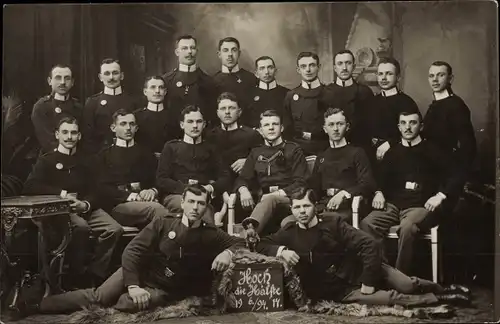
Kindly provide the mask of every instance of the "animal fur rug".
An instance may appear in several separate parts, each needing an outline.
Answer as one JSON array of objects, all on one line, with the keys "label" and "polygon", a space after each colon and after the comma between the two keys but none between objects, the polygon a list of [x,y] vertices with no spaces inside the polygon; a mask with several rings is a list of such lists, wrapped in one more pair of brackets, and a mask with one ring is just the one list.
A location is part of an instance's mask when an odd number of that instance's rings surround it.
[{"label": "animal fur rug", "polygon": [[232,284],[231,277],[233,273],[234,263],[244,264],[259,263],[282,263],[284,271],[285,285],[288,293],[299,312],[303,312],[339,316],[354,316],[358,317],[375,316],[394,316],[410,318],[448,318],[454,315],[454,310],[446,305],[442,305],[434,307],[425,307],[408,309],[398,306],[370,306],[352,303],[348,304],[338,303],[331,301],[322,301],[313,305],[309,299],[303,294],[299,278],[296,273],[283,262],[275,258],[265,256],[245,250],[240,250],[235,253],[231,267],[213,281],[211,296],[187,298],[169,306],[159,307],[153,310],[143,311],[136,313],[126,313],[110,308],[92,307],[69,315],[69,323],[77,324],[132,323],[144,323],[162,319],[179,318],[191,316],[199,316],[218,315],[226,313],[235,304],[235,297],[232,291]]}]

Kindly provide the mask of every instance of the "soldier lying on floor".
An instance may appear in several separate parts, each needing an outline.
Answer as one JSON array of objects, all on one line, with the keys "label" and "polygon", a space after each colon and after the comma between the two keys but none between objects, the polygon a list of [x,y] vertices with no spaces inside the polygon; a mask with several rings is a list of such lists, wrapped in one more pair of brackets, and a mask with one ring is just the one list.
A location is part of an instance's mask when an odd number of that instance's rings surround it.
[{"label": "soldier lying on floor", "polygon": [[92,305],[107,307],[113,306],[120,311],[131,312],[153,308],[190,296],[205,296],[209,294],[213,278],[212,270],[219,271],[226,270],[231,262],[234,250],[245,247],[244,240],[230,235],[201,219],[209,200],[208,191],[200,185],[189,185],[182,194],[182,218],[175,214],[170,217],[157,217],[136,236],[125,249],[122,258],[122,266],[98,288],[78,290],[44,298],[39,305],[26,305],[26,314],[37,312],[46,313],[55,313],[76,311]]},{"label": "soldier lying on floor", "polygon": [[306,296],[313,301],[330,300],[338,302],[377,305],[386,305],[421,306],[440,302],[466,305],[470,303],[469,289],[459,285],[444,287],[436,283],[416,277],[409,277],[392,267],[383,263],[377,244],[370,236],[342,221],[340,217],[334,216],[322,220],[317,217],[315,211],[316,198],[313,191],[299,188],[291,194],[292,212],[297,221],[288,223],[276,233],[264,238],[257,244],[256,251],[265,255],[282,257],[285,262],[294,267],[301,280]]}]

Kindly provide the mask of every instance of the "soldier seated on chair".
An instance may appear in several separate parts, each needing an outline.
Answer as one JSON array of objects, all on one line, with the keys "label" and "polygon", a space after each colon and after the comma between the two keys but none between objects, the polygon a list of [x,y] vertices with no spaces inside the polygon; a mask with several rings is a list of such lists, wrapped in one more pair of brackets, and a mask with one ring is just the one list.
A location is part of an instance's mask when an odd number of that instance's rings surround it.
[{"label": "soldier seated on chair", "polygon": [[[252,149],[235,184],[235,192],[239,193],[239,197],[243,208],[254,208],[250,216],[242,221],[243,228],[251,230],[247,234],[255,234],[254,228],[259,234],[263,231],[271,220],[278,220],[278,227],[280,220],[277,211],[279,207],[286,210],[285,217],[289,212],[290,201],[288,197],[292,190],[298,187],[304,186],[307,173],[307,163],[302,150],[298,144],[283,140],[281,135],[284,129],[279,115],[276,111],[268,110],[261,114],[259,130],[264,139],[264,143],[257,147]],[[256,183],[258,192],[253,192],[258,199],[256,206],[251,191],[253,183]],[[248,228],[249,224],[253,229]]]},{"label": "soldier seated on chair", "polygon": [[401,134],[401,141],[387,152],[383,160],[377,179],[378,188],[372,202],[373,211],[361,221],[360,228],[381,242],[392,226],[398,225],[397,232],[399,236],[398,255],[395,268],[409,275],[411,269],[414,245],[414,241],[418,233],[429,229],[437,224],[437,217],[450,197],[455,197],[458,191],[457,181],[452,175],[453,167],[449,157],[428,140],[421,138],[420,133],[424,127],[420,113],[413,111],[402,111],[399,115],[399,130]]},{"label": "soldier seated on chair", "polygon": [[54,136],[59,142],[58,148],[53,151],[40,156],[36,163],[25,184],[24,189],[25,194],[41,195],[52,194],[59,195],[63,198],[72,199],[70,219],[72,234],[69,252],[66,257],[69,261],[71,277],[65,288],[83,287],[86,283],[82,276],[86,271],[85,259],[87,255],[89,234],[91,230],[97,239],[93,261],[88,268],[88,272],[95,285],[107,277],[113,251],[123,231],[122,227],[107,213],[103,210],[93,184],[92,174],[88,160],[77,145],[80,141],[81,135],[77,120],[72,117],[63,117],[60,121]]},{"label": "soldier seated on chair", "polygon": [[305,295],[313,301],[330,300],[339,302],[384,305],[421,306],[441,302],[467,305],[470,301],[468,288],[457,285],[445,287],[433,282],[415,277],[410,277],[382,262],[377,242],[367,234],[349,225],[336,215],[321,220],[315,211],[316,197],[312,189],[297,188],[290,195],[292,212],[296,221],[288,223],[276,233],[265,237],[257,244],[256,251],[269,256],[277,256],[293,267],[299,276]]},{"label": "soldier seated on chair", "polygon": [[132,312],[149,309],[191,296],[205,296],[209,294],[213,279],[213,271],[224,271],[229,267],[234,251],[245,247],[244,240],[230,235],[201,219],[208,204],[210,194],[202,185],[192,185],[185,188],[182,194],[182,218],[177,215],[161,218],[156,218],[133,239],[124,250],[122,258],[122,266],[98,288],[81,290],[50,296],[43,299],[39,305],[29,305],[29,312],[57,313],[74,311],[97,304],[102,307],[113,307],[121,311]]},{"label": "soldier seated on chair", "polygon": [[[229,170],[214,145],[205,140],[202,133],[207,123],[199,107],[190,105],[182,110],[180,116],[180,126],[184,133],[183,139],[173,140],[166,143],[161,154],[156,175],[156,183],[163,197],[162,204],[172,212],[180,212],[181,193],[189,184],[202,184],[212,197],[219,197],[231,187]],[[210,223],[214,223],[214,213],[213,208],[210,204],[206,209],[203,219]]]},{"label": "soldier seated on chair", "polygon": [[116,137],[115,143],[99,152],[96,158],[97,185],[99,194],[102,199],[104,208],[122,225],[143,228],[155,217],[165,217],[168,212],[160,203],[156,202],[158,195],[158,190],[154,187],[155,181],[155,173],[157,165],[157,160],[154,154],[150,149],[135,142],[135,135],[138,129],[134,113],[120,109],[113,114],[111,128]]}]

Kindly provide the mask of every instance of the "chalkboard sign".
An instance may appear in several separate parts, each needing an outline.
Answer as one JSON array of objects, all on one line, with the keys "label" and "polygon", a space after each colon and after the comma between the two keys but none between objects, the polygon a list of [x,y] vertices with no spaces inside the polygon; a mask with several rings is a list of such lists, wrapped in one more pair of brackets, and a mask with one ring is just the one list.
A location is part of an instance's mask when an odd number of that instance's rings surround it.
[{"label": "chalkboard sign", "polygon": [[233,292],[236,298],[236,302],[234,311],[241,312],[269,312],[282,311],[284,302],[283,299],[283,267],[279,264],[235,264],[232,282]]}]

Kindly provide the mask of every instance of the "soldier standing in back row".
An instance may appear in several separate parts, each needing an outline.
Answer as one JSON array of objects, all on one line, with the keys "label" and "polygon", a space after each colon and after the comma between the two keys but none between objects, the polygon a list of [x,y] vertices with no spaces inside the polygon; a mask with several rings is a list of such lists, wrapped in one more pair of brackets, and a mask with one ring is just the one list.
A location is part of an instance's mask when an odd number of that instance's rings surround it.
[{"label": "soldier standing in back row", "polygon": [[82,106],[75,98],[71,98],[69,93],[74,84],[74,81],[70,67],[66,65],[59,64],[53,66],[47,79],[48,84],[51,86],[52,93],[39,99],[34,105],[31,117],[32,122],[34,126],[35,134],[43,153],[50,152],[58,146],[58,142],[54,135],[58,122],[64,117],[70,116],[76,118],[77,120],[81,118],[82,110]]},{"label": "soldier standing in back row", "polygon": [[180,129],[179,122],[180,113],[187,105],[194,105],[199,107],[209,124],[216,119],[215,111],[216,103],[216,88],[212,79],[196,65],[196,61],[198,49],[197,46],[197,41],[192,35],[186,35],[177,37],[175,53],[178,58],[179,66],[172,71],[163,75],[166,85],[168,95],[167,99],[167,103],[169,114],[170,125],[174,138],[181,138],[184,132]]},{"label": "soldier standing in back row", "polygon": [[117,110],[123,109],[132,113],[135,109],[135,102],[131,95],[123,92],[121,82],[124,78],[119,61],[115,59],[107,58],[102,61],[98,76],[104,87],[103,91],[88,98],[85,104],[82,123],[82,131],[83,149],[88,153],[95,154],[103,148],[112,144],[114,136],[110,129],[112,122],[112,116]]}]

